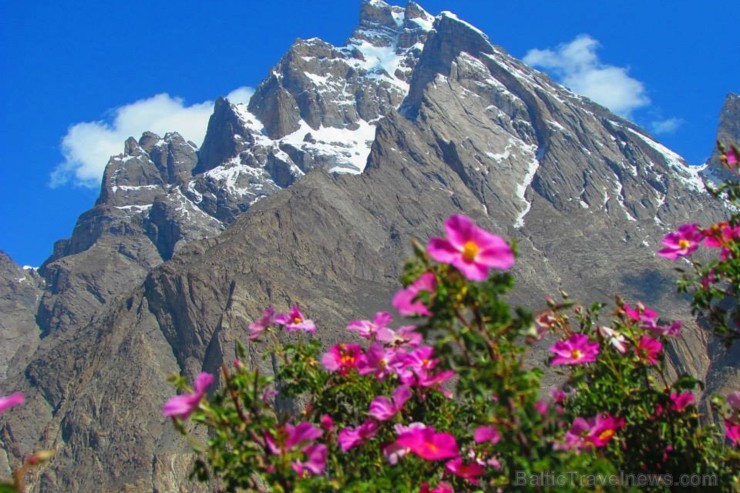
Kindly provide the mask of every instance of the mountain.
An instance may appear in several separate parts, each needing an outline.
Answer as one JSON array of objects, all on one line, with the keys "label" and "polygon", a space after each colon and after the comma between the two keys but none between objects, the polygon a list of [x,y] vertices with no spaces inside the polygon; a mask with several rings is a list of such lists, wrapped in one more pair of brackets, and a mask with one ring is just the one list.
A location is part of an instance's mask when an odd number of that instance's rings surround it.
[{"label": "mountain", "polygon": [[[719,123],[716,140],[726,146],[728,146],[732,143],[738,144],[740,141],[740,95],[733,93],[729,93],[726,97],[719,116]],[[726,180],[732,176],[722,165],[720,159],[720,153],[719,148],[715,147],[707,163],[707,176],[715,181],[722,181]]]},{"label": "mountain", "polygon": [[[246,341],[247,326],[269,302],[283,310],[296,301],[317,322],[319,338],[327,344],[345,337],[344,323],[388,307],[412,237],[423,241],[440,233],[442,222],[452,213],[463,211],[484,227],[517,241],[521,255],[514,270],[518,283],[512,301],[537,308],[560,288],[586,302],[609,299],[616,292],[654,307],[666,318],[688,320],[684,335],[668,350],[674,369],[722,379],[722,386],[738,382],[737,357],[721,351],[691,319],[686,300],[676,296],[671,265],[654,255],[664,233],[688,221],[708,223],[723,216],[723,206],[704,191],[702,177],[709,168],[692,168],[640,128],[567,89],[507,54],[478,29],[447,11],[433,17],[412,1],[402,9],[377,0],[364,0],[359,25],[345,45],[336,47],[318,39],[297,40],[261,83],[247,106],[218,99],[200,150],[174,132],[161,137],[150,133],[126,141],[123,153],[108,162],[96,206],[80,217],[71,238],[57,242],[52,256],[39,268],[40,277],[21,283],[14,263],[0,271],[0,303],[8,299],[15,318],[3,330],[6,373],[0,391],[23,390],[29,402],[0,419],[0,471],[35,447],[57,450],[56,458],[31,479],[35,491],[189,491],[196,488],[186,480],[191,458],[187,446],[161,416],[161,407],[172,392],[165,378],[175,371],[191,378],[201,370],[214,372],[233,356],[234,340]],[[259,343],[247,344],[252,363],[270,371]],[[30,291],[17,291],[28,282]]]},{"label": "mountain", "polygon": [[0,381],[6,380],[8,366],[21,367],[26,363],[28,358],[35,350],[39,342],[39,330],[34,318],[35,311],[43,292],[43,281],[34,268],[28,267],[19,268],[8,255],[0,250],[0,312],[2,316],[0,320]]}]

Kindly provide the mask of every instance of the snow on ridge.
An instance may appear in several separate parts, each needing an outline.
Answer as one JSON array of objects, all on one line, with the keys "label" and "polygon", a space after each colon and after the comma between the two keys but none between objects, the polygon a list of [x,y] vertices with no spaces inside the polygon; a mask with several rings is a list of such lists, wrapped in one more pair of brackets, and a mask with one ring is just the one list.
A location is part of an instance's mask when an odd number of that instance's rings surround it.
[{"label": "snow on ridge", "polygon": [[360,68],[366,70],[369,78],[380,78],[386,80],[402,89],[404,94],[408,93],[409,87],[408,83],[397,78],[395,73],[408,53],[397,54],[396,42],[388,46],[384,46],[378,47],[367,41],[363,40],[353,40],[351,46],[357,49],[362,53],[364,60],[354,58],[352,61],[355,68]]},{"label": "snow on ridge", "polygon": [[214,220],[221,223],[219,219],[209,214],[202,210],[185,195],[179,187],[174,190],[179,204],[177,208],[187,219],[191,219],[191,211],[196,214],[206,218],[210,220]]},{"label": "snow on ridge", "polygon": [[150,184],[146,185],[116,185],[112,186],[112,192],[117,192],[118,190],[127,191],[134,191],[144,189],[160,189],[162,186],[155,184]]},{"label": "snow on ridge", "polygon": [[686,164],[684,159],[676,153],[645,135],[629,127],[625,127],[628,131],[637,136],[662,156],[667,166],[677,172],[673,175],[678,178],[688,188],[698,192],[705,192],[706,190],[700,174],[707,166],[706,164],[698,166],[691,166]]},{"label": "snow on ridge", "polygon": [[[359,128],[352,130],[346,128],[326,127],[322,126],[317,130],[310,127],[305,121],[301,120],[301,127],[294,132],[282,138],[277,142],[290,144],[311,154],[323,156],[331,156],[336,158],[338,164],[329,171],[334,172],[342,172],[356,174],[363,173],[375,136],[376,126],[363,120],[358,121]],[[314,142],[304,142],[304,138],[310,132]],[[345,168],[341,165],[350,165]]]},{"label": "snow on ridge", "polygon": [[429,14],[425,12],[426,16],[424,17],[419,17],[407,20],[414,23],[427,32],[433,30],[434,17]]},{"label": "snow on ridge", "polygon": [[464,25],[479,34],[488,41],[488,37],[483,31],[464,20],[460,19],[457,15],[452,12],[448,11],[443,11],[436,17],[441,18],[446,17],[450,19],[454,20]]},{"label": "snow on ridge", "polygon": [[623,185],[618,176],[614,173],[612,173],[614,178],[614,190],[617,201],[623,210],[626,215],[626,218],[630,221],[635,222],[638,220],[632,216],[629,212],[624,200],[624,192]]},{"label": "snow on ridge", "polygon": [[[289,144],[314,156],[335,157],[337,162],[330,172],[359,174],[364,170],[375,135],[376,126],[372,123],[362,120],[357,121],[359,128],[352,130],[347,128],[327,127],[322,126],[318,129],[314,129],[303,120],[299,122],[300,127],[296,131],[281,138],[273,140],[264,135],[264,129],[258,119],[248,111],[245,105],[235,105],[237,114],[248,129],[252,131],[256,141],[256,145],[272,149],[275,155],[288,163],[293,163],[287,155],[280,157],[281,153],[285,153],[279,149],[282,144]],[[304,141],[305,136],[310,133],[314,142]]]},{"label": "snow on ridge", "polygon": [[145,212],[150,210],[153,204],[146,204],[142,205],[131,205],[119,206],[115,206],[116,209],[129,211],[140,212]]},{"label": "snow on ridge", "polygon": [[517,186],[516,194],[525,203],[525,207],[518,215],[514,223],[514,228],[518,229],[524,226],[524,219],[530,210],[532,203],[526,199],[525,194],[532,182],[538,169],[540,164],[535,151],[536,151],[537,145],[531,145],[527,148],[531,154],[531,160],[528,164],[527,170],[523,182]]},{"label": "snow on ridge", "polygon": [[393,6],[395,7],[391,7],[391,14],[396,24],[397,28],[402,28],[405,18],[405,13],[403,8]]}]

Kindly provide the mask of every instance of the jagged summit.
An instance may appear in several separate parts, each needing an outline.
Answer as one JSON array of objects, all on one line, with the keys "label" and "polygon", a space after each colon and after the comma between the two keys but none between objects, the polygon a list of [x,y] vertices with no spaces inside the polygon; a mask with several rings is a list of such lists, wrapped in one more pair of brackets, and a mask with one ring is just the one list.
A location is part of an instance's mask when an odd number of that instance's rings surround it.
[{"label": "jagged summit", "polygon": [[[716,141],[728,147],[731,143],[740,144],[740,95],[733,93],[728,93],[725,100],[719,115],[719,124],[717,132]],[[709,179],[716,183],[732,178],[737,179],[737,176],[725,169],[720,162],[720,154],[719,150],[715,145],[707,162],[706,169],[704,175]]]}]

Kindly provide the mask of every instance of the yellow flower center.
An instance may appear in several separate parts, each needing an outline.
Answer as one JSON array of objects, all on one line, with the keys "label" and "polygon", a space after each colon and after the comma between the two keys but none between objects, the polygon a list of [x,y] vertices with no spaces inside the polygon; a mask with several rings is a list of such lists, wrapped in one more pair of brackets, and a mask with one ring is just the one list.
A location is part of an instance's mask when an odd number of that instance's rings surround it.
[{"label": "yellow flower center", "polygon": [[296,324],[302,323],[302,319],[298,316],[294,316],[293,319],[293,323]]},{"label": "yellow flower center", "polygon": [[464,244],[462,253],[463,259],[467,262],[471,262],[474,260],[480,249],[476,243],[472,241],[468,241]]},{"label": "yellow flower center", "polygon": [[681,249],[685,249],[689,248],[691,244],[690,243],[689,241],[685,239],[681,239],[680,241],[679,239],[678,245]]},{"label": "yellow flower center", "polygon": [[607,429],[598,435],[599,440],[605,441],[611,439],[615,434],[615,430],[613,429]]},{"label": "yellow flower center", "polygon": [[571,358],[576,360],[580,360],[584,355],[583,352],[577,349],[573,349],[571,353]]}]

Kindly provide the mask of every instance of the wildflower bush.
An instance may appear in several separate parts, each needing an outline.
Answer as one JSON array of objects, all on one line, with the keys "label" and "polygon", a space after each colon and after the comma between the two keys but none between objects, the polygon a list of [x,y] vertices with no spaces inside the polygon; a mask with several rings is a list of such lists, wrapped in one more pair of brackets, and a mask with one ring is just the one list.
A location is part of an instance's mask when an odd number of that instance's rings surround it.
[{"label": "wildflower bush", "polygon": [[[201,372],[191,389],[183,377],[172,377],[179,394],[168,401],[162,410],[180,432],[190,437],[198,457],[191,477],[203,481],[215,480],[224,490],[328,492],[431,492],[529,490],[545,491],[698,489],[730,491],[740,488],[740,391],[712,398],[713,411],[721,418],[719,427],[700,413],[696,400],[702,383],[688,374],[668,379],[665,348],[683,329],[680,321],[662,322],[657,312],[639,302],[631,305],[617,297],[613,305],[582,306],[567,298],[547,300],[548,308],[534,316],[502,299],[515,283],[508,270],[515,264],[516,246],[476,226],[469,218],[457,214],[445,221],[445,238],[432,238],[426,246],[415,244],[415,257],[406,264],[402,287],[393,298],[393,308],[416,323],[392,328],[392,314],[383,311],[370,320],[353,320],[346,326],[348,342],[324,348],[311,336],[319,329],[295,306],[283,314],[268,306],[261,319],[250,324],[250,340],[267,343],[266,357],[275,357],[277,372],[268,376],[246,366],[244,346],[237,344],[237,359],[221,368],[222,386],[206,396],[215,376]],[[672,260],[687,259],[693,268],[682,270],[679,290],[692,293],[694,310],[728,346],[739,337],[737,294],[740,271],[740,219],[736,213],[727,221],[705,227],[690,223],[665,236],[659,255]],[[532,345],[552,341],[544,364],[560,376],[561,384],[546,391],[540,387],[544,371],[530,362]],[[14,472],[13,482],[0,484],[0,492],[23,492],[25,472],[51,458],[51,452],[39,451],[28,457]],[[732,181],[710,191],[738,208],[739,185]],[[209,429],[205,444],[189,434],[188,418]],[[0,397],[0,414],[24,402],[23,394]],[[723,150],[724,165],[737,171],[738,153],[735,147]],[[704,264],[693,257],[701,247],[719,254]],[[280,343],[279,331],[295,333],[297,342]],[[289,401],[301,402],[299,411],[290,412]]]},{"label": "wildflower bush", "polygon": [[[251,324],[249,339],[266,342],[269,355],[278,361],[276,375],[264,375],[244,365],[244,347],[238,344],[236,361],[221,368],[223,386],[207,399],[203,398],[213,376],[201,373],[192,392],[180,376],[174,382],[183,393],[167,402],[163,411],[185,435],[187,417],[209,428],[208,442],[196,447],[200,456],[192,475],[202,481],[216,477],[225,490],[271,491],[446,492],[459,491],[624,489],[659,490],[684,486],[730,491],[740,486],[740,391],[713,398],[714,410],[723,418],[721,427],[704,418],[696,403],[702,384],[689,374],[670,380],[666,371],[666,347],[682,330],[681,321],[662,322],[657,312],[639,302],[632,306],[618,297],[613,305],[580,306],[565,295],[559,300],[548,298],[548,309],[534,316],[502,299],[515,283],[508,270],[515,264],[516,246],[476,226],[469,218],[455,214],[444,223],[446,235],[415,246],[415,257],[406,264],[402,287],[392,300],[394,309],[417,323],[392,328],[392,314],[381,311],[371,320],[349,321],[347,341],[325,349],[311,336],[319,329],[295,306],[286,314],[267,307],[261,319]],[[659,254],[669,259],[689,258],[700,246],[719,249],[719,258],[704,265],[692,259],[693,273],[685,272],[679,289],[693,291],[695,311],[706,315],[718,334],[730,343],[737,333],[736,291],[738,278],[738,217],[706,228],[691,223],[666,236]],[[534,343],[552,339],[547,362],[563,384],[546,391],[541,390],[542,371],[528,357]],[[279,331],[296,332],[298,342],[280,343]],[[719,192],[736,201],[736,188],[728,184]],[[281,411],[287,401],[301,402],[300,411]],[[700,482],[683,482],[690,474]]]}]

